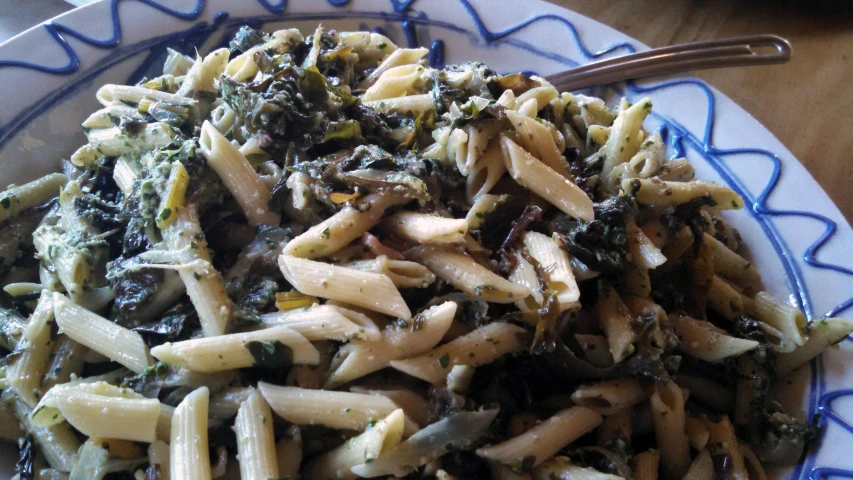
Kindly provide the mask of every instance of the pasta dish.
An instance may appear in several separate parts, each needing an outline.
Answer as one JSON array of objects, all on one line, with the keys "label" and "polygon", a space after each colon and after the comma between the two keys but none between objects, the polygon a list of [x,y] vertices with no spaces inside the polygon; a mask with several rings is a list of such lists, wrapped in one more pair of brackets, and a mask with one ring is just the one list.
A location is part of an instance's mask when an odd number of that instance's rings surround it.
[{"label": "pasta dish", "polygon": [[797,308],[767,293],[738,233],[719,212],[745,207],[741,196],[724,185],[696,179],[686,158],[668,158],[663,137],[642,127],[653,106],[648,98],[611,106],[598,98],[558,91],[541,77],[498,73],[479,62],[429,68],[426,48],[399,48],[380,33],[282,30],[267,34],[243,26],[228,46],[194,59],[170,49],[161,75],[132,86],[105,84],[96,93],[102,107],[81,124],[88,140],[53,174],[0,192],[0,438],[18,445],[17,479],[345,479],[366,478],[538,480],[564,479],[765,480],[763,464],[796,462],[805,444],[820,433],[797,412],[784,412],[771,393],[789,374],[853,331],[853,323],[838,319],[807,320]]}]

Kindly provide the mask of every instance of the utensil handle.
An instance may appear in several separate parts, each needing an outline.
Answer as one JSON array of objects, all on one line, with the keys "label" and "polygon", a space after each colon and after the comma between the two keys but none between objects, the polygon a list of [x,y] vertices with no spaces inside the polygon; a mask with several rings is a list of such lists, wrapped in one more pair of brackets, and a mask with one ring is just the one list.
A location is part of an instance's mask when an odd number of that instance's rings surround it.
[{"label": "utensil handle", "polygon": [[560,90],[573,90],[635,78],[693,70],[739,66],[777,64],[789,61],[792,51],[790,43],[785,39],[775,35],[766,34],[696,42],[664,47],[622,56],[587,64],[577,68],[545,77],[551,83]]}]

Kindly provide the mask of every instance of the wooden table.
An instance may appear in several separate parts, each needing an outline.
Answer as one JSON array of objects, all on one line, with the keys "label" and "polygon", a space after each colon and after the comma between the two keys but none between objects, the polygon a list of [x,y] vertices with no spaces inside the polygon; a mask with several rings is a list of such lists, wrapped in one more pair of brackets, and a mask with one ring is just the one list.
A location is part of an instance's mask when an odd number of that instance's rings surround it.
[{"label": "wooden table", "polygon": [[791,62],[782,66],[749,67],[700,72],[696,73],[730,97],[770,130],[801,161],[838,206],[848,220],[853,221],[853,130],[850,123],[853,115],[853,2],[728,0],[700,1],[690,0],[548,0],[553,3],[575,11],[621,31],[652,47],[731,36],[773,32],[788,39],[793,45],[794,52]]}]

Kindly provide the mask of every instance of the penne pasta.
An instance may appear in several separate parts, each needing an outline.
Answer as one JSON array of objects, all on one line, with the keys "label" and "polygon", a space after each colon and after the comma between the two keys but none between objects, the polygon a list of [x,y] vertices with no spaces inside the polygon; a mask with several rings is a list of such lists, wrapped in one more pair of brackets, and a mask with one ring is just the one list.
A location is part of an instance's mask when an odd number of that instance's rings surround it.
[{"label": "penne pasta", "polygon": [[657,178],[645,179],[622,179],[621,187],[626,193],[635,196],[637,202],[643,205],[652,205],[660,207],[680,205],[699,198],[706,197],[710,199],[711,208],[720,210],[727,209],[741,209],[745,205],[743,199],[734,191],[728,187],[712,182],[691,181],[689,182],[663,181]]},{"label": "penne pasta", "polygon": [[372,428],[349,440],[342,445],[322,455],[316,457],[306,465],[305,474],[306,478],[325,479],[354,479],[358,478],[350,469],[355,466],[369,463],[378,458],[381,454],[390,450],[397,446],[402,440],[405,421],[405,416],[402,409],[397,409],[389,415],[375,424]]},{"label": "penne pasta", "polygon": [[270,192],[262,183],[256,171],[237,148],[232,145],[211,123],[205,121],[201,128],[201,135],[199,139],[200,150],[207,160],[210,167],[214,170],[237,201],[246,217],[252,225],[278,224],[280,219],[278,214],[270,211],[267,206],[270,200]]},{"label": "penne pasta", "polygon": [[54,308],[52,294],[46,290],[42,290],[36,307],[31,316],[18,344],[19,355],[6,374],[6,380],[9,386],[15,390],[19,398],[31,408],[35,406],[41,393],[40,389],[43,377],[47,368],[50,354],[53,344],[51,337],[51,323],[54,318]]},{"label": "penne pasta", "polygon": [[525,330],[512,324],[496,322],[479,328],[448,343],[415,357],[402,360],[391,361],[390,364],[393,368],[436,385],[444,384],[451,369],[457,365],[467,365],[473,367],[484,365],[492,362],[503,355],[517,353],[526,347],[521,338],[525,335]]},{"label": "penne pasta", "polygon": [[351,269],[299,258],[282,253],[277,262],[286,280],[300,292],[309,295],[341,301],[406,320],[411,319],[411,312],[393,282],[385,275]]},{"label": "penne pasta", "polygon": [[31,415],[33,424],[39,427],[49,427],[64,420],[81,432],[90,437],[119,439],[152,443],[156,438],[156,428],[160,412],[160,402],[155,399],[148,399],[128,389],[122,389],[102,382],[61,385],[57,385],[45,394]]},{"label": "penne pasta", "polygon": [[53,173],[23,185],[11,187],[0,194],[0,223],[4,222],[10,218],[17,216],[22,211],[45,204],[50,200],[57,197],[61,188],[65,185],[68,180],[67,176],[59,173]]},{"label": "penne pasta", "polygon": [[339,350],[333,361],[331,370],[325,384],[325,388],[332,388],[389,366],[391,361],[425,353],[438,344],[450,327],[457,310],[457,304],[453,302],[445,302],[420,313],[402,328],[391,326],[385,329],[384,335],[379,341],[371,342],[354,341]]},{"label": "penne pasta", "polygon": [[685,428],[686,421],[684,406],[685,400],[681,390],[673,381],[663,384],[656,385],[650,399],[651,409],[658,449],[661,454],[661,470],[664,477],[674,479],[681,478],[687,471],[690,464],[689,443]]},{"label": "penne pasta", "polygon": [[647,96],[627,108],[621,108],[612,125],[607,141],[601,150],[604,161],[601,174],[604,178],[608,178],[616,167],[628,161],[640,150],[641,140],[638,135],[641,131],[643,120],[651,112],[652,102]]},{"label": "penne pasta", "polygon": [[612,415],[631,407],[647,399],[647,396],[637,380],[631,379],[617,379],[613,380],[607,380],[594,384],[581,386],[570,396],[576,405],[592,409],[602,415]]},{"label": "penne pasta", "polygon": [[594,217],[592,202],[586,194],[575,184],[544,164],[507,137],[503,136],[500,141],[507,170],[510,174],[519,184],[537,194],[568,215],[586,221],[592,221]]},{"label": "penne pasta", "polygon": [[614,362],[618,363],[631,353],[636,335],[630,325],[630,312],[616,291],[610,287],[602,284],[599,288],[599,298],[594,307],[594,311],[607,338],[610,352],[613,356]]},{"label": "penne pasta", "polygon": [[54,292],[52,300],[56,322],[61,332],[76,342],[106,356],[133,371],[139,373],[151,364],[147,347],[138,333],[128,330],[73,303],[64,295]]},{"label": "penne pasta", "polygon": [[358,207],[347,206],[324,221],[314,226],[286,244],[282,250],[283,254],[312,259],[327,256],[339,250],[353,241],[380,222],[386,209],[406,203],[411,200],[393,195],[387,195],[371,194],[359,203]]},{"label": "penne pasta", "polygon": [[209,390],[204,386],[186,396],[176,409],[172,419],[170,445],[170,469],[171,480],[200,480],[212,478],[208,449],[208,414]]},{"label": "penne pasta", "polygon": [[372,478],[386,475],[403,476],[441,456],[457,446],[470,444],[482,437],[497,414],[497,409],[468,412],[464,411],[451,414],[439,421],[421,430],[381,455],[376,460],[352,467],[351,471],[359,477]]},{"label": "penne pasta", "polygon": [[516,285],[482,266],[468,256],[449,249],[436,246],[423,245],[411,249],[405,253],[407,258],[425,266],[439,278],[449,283],[468,294],[488,302],[503,303],[511,303],[522,300],[530,294],[529,290]]},{"label": "penne pasta", "polygon": [[261,316],[261,320],[266,327],[284,326],[303,336],[308,341],[334,340],[343,342],[354,340],[376,341],[380,339],[381,335],[375,328],[369,329],[352,321],[343,314],[340,308],[328,305],[315,305],[305,309],[296,309],[283,312],[268,313]]},{"label": "penne pasta", "polygon": [[802,312],[798,309],[786,303],[776,299],[767,292],[757,292],[755,297],[753,307],[756,317],[763,322],[777,329],[796,345],[800,346],[804,345],[805,340],[803,332],[806,327],[806,319]]},{"label": "penne pasta", "polygon": [[654,449],[649,449],[635,456],[634,463],[634,469],[633,471],[635,480],[656,480],[658,477],[658,470],[660,458],[660,452]]},{"label": "penne pasta", "polygon": [[374,259],[346,262],[340,265],[356,270],[382,274],[390,278],[397,288],[425,288],[434,282],[436,278],[427,268],[417,263],[408,261],[389,259],[387,255],[381,255]]},{"label": "penne pasta", "polygon": [[853,322],[834,318],[825,318],[810,326],[810,332],[809,337],[805,344],[789,353],[780,353],[777,358],[777,367],[779,375],[783,376],[791,373],[817,356],[828,347],[840,342],[853,332]]},{"label": "penne pasta", "polygon": [[234,427],[237,439],[238,458],[240,465],[240,478],[247,480],[265,480],[279,477],[279,472],[273,428],[272,414],[269,406],[257,390],[252,392],[241,405],[237,413]]},{"label": "penne pasta", "polygon": [[594,411],[581,406],[578,406],[563,410],[520,435],[498,444],[482,447],[477,450],[477,455],[483,458],[505,464],[518,469],[522,464],[536,467],[552,457],[557,452],[577,439],[593,430],[602,423],[602,417]]},{"label": "penne pasta", "polygon": [[192,339],[173,343],[167,342],[152,349],[151,354],[163,363],[187,368],[192,371],[207,373],[250,367],[256,365],[272,368],[293,364],[317,364],[320,359],[318,351],[306,338],[286,326],[278,326],[255,331]]},{"label": "penne pasta", "polygon": [[556,293],[561,312],[579,307],[580,292],[573,274],[567,253],[562,249],[550,238],[543,234],[536,232],[528,232],[524,234],[523,241],[527,251],[538,263],[543,272],[543,276],[547,283],[547,288]]},{"label": "penne pasta", "polygon": [[[258,389],[276,413],[289,422],[301,425],[323,425],[330,428],[364,431],[375,422],[386,417],[398,409],[397,405],[387,397],[379,395],[371,395],[323,390],[312,390],[293,387],[282,387],[259,381]],[[410,435],[416,431],[417,427],[410,419],[404,418],[404,435]]]},{"label": "penne pasta", "polygon": [[712,480],[716,478],[716,475],[713,461],[708,450],[704,449],[698,454],[692,462],[687,472],[683,478],[686,480]]},{"label": "penne pasta", "polygon": [[401,211],[387,218],[383,223],[384,227],[391,233],[417,243],[460,243],[464,241],[464,237],[467,232],[468,224],[465,219],[453,219],[407,211]]},{"label": "penne pasta", "polygon": [[674,315],[670,317],[674,325],[675,332],[681,340],[679,348],[682,352],[708,362],[718,362],[730,357],[735,357],[759,347],[759,343],[755,341],[734,337],[706,321],[693,319],[688,317]]}]

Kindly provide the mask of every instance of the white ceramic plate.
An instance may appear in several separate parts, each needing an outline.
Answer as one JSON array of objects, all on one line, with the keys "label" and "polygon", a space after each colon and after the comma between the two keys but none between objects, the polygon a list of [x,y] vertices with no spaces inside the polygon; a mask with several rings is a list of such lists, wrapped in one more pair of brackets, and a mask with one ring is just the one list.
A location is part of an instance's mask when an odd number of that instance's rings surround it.
[{"label": "white ceramic plate", "polygon": [[[430,46],[432,62],[482,61],[502,72],[525,71],[547,74],[597,59],[648,48],[629,37],[578,14],[535,0],[351,0],[144,0],[125,2],[102,1],[70,12],[19,35],[0,46],[0,187],[33,179],[56,169],[60,160],[86,141],[78,124],[98,107],[93,92],[103,83],[125,83],[162,64],[162,50],[168,45],[189,52],[194,44],[203,52],[227,40],[245,22],[270,30],[293,25],[309,33],[318,23],[341,30],[383,29],[397,44]],[[701,178],[727,183],[747,198],[748,210],[730,215],[729,220],[740,229],[769,290],[803,308],[811,319],[832,315],[850,315],[853,293],[853,230],[819,186],[784,146],[739,106],[703,82],[689,77],[624,84],[594,92],[615,100],[621,93],[635,100],[646,94],[653,98],[655,115],[647,121],[647,128],[663,128],[674,155],[687,155]],[[823,441],[814,444],[797,466],[773,471],[774,478],[827,478],[831,476],[853,477],[853,457],[847,453],[853,437],[853,375],[846,375],[843,366],[853,360],[853,349],[847,340],[840,350],[832,351],[799,372],[793,384],[786,387],[785,402],[809,414],[822,413]],[[8,455],[0,458],[0,477],[7,479],[15,461]]]}]

